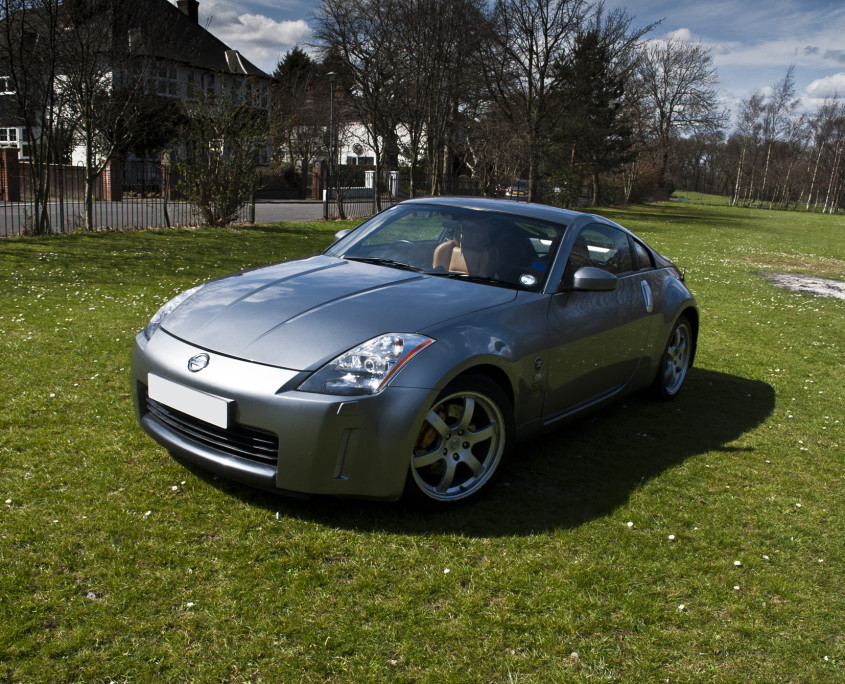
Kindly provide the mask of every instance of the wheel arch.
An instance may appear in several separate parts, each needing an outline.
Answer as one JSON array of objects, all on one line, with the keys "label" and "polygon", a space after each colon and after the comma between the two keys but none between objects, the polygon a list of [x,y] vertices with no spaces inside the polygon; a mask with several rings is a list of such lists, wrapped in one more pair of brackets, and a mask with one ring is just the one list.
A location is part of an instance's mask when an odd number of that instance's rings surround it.
[{"label": "wheel arch", "polygon": [[689,306],[684,309],[678,317],[685,316],[689,322],[692,328],[692,347],[690,359],[690,366],[692,366],[694,362],[697,349],[697,342],[699,331],[700,319],[698,309],[693,306]]},{"label": "wheel arch", "polygon": [[498,385],[505,394],[511,405],[512,410],[516,411],[515,402],[515,393],[510,379],[507,373],[501,368],[495,365],[483,363],[465,368],[448,381],[450,384],[464,377],[472,375],[483,375]]}]

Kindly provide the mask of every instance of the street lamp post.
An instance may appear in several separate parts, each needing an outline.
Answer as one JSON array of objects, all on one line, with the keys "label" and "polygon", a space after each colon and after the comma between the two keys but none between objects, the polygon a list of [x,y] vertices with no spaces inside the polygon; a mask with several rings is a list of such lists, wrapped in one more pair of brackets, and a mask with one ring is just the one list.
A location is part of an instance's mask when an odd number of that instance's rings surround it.
[{"label": "street lamp post", "polygon": [[334,162],[335,148],[334,125],[334,113],[333,109],[334,93],[334,85],[337,74],[334,71],[327,74],[330,84],[330,128],[329,132],[330,136],[329,147],[329,162],[327,198],[325,208],[325,219],[328,219],[328,206],[331,199],[331,195],[333,188]]}]

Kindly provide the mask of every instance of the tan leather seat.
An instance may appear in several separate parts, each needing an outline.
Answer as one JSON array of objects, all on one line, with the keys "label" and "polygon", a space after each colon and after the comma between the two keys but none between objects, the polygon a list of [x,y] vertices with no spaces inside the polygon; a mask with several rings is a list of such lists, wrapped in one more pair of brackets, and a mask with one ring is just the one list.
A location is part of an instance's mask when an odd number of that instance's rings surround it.
[{"label": "tan leather seat", "polygon": [[495,248],[489,244],[489,236],[482,226],[467,224],[461,226],[458,236],[437,246],[434,252],[432,264],[434,268],[441,267],[450,272],[489,277],[494,275],[497,265],[497,253]]}]

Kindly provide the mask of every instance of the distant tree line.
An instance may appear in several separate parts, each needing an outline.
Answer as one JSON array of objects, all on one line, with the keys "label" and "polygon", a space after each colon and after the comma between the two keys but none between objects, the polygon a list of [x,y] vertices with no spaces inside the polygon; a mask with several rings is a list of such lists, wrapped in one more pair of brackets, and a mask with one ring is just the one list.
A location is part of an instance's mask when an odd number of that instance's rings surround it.
[{"label": "distant tree line", "polygon": [[782,80],[774,84],[767,96],[757,89],[741,102],[735,115],[733,132],[727,136],[721,130],[676,141],[669,173],[678,188],[730,196],[732,205],[816,211],[833,213],[841,209],[845,179],[845,104],[834,96],[825,100],[812,111],[799,114],[794,89],[793,71],[790,67]]}]

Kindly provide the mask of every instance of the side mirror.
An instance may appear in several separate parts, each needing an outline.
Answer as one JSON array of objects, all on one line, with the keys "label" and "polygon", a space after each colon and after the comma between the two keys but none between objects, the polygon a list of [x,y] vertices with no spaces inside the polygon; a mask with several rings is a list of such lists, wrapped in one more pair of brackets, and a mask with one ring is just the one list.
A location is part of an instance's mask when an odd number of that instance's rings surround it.
[{"label": "side mirror", "polygon": [[618,281],[616,275],[602,269],[590,266],[585,266],[578,269],[574,275],[572,287],[570,289],[574,290],[594,292],[612,291],[617,288]]},{"label": "side mirror", "polygon": [[337,242],[343,238],[351,232],[351,229],[345,229],[339,231],[335,233],[334,238],[334,242]]}]

